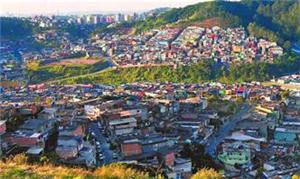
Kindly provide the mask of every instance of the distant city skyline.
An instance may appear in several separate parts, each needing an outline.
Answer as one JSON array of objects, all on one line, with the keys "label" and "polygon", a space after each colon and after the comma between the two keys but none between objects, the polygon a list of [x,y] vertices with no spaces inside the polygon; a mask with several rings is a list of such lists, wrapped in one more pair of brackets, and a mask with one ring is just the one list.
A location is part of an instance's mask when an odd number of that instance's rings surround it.
[{"label": "distant city skyline", "polygon": [[126,13],[141,12],[157,8],[164,7],[181,7],[192,4],[210,0],[86,0],[88,1],[80,0],[8,0],[4,1],[0,0],[0,5],[1,15],[14,14],[22,15],[55,14],[70,14],[95,12],[110,13],[117,13],[115,12]]}]

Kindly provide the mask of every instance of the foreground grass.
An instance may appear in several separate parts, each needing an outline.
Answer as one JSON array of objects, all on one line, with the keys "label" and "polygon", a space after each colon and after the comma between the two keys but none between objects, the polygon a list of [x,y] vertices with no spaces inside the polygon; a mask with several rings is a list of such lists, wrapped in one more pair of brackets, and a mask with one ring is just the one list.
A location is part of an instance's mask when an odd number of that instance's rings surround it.
[{"label": "foreground grass", "polygon": [[[129,168],[122,164],[117,163],[98,168],[93,171],[91,170],[87,170],[80,168],[71,168],[63,166],[57,166],[50,164],[44,164],[40,165],[36,164],[27,164],[25,155],[18,155],[15,157],[10,159],[5,162],[0,161],[0,178],[9,179],[17,179],[24,178],[28,179],[53,178],[70,178],[70,179],[74,178],[78,179],[83,178],[115,179],[119,178],[126,179],[148,179],[152,178],[147,173],[138,171],[134,169]],[[153,177],[156,178],[162,178],[160,177]]]},{"label": "foreground grass", "polygon": [[[158,173],[155,177],[151,176],[146,172],[136,169],[130,168],[130,167],[120,163],[116,163],[101,167],[94,170],[89,170],[77,167],[72,168],[64,166],[58,166],[53,164],[45,163],[33,164],[29,164],[27,157],[23,154],[19,154],[15,156],[10,158],[5,161],[0,161],[0,178],[3,179],[67,179],[125,179],[160,179],[164,178]],[[219,173],[212,169],[204,168],[199,170],[196,174],[192,176],[192,179],[221,179],[222,177]]]}]

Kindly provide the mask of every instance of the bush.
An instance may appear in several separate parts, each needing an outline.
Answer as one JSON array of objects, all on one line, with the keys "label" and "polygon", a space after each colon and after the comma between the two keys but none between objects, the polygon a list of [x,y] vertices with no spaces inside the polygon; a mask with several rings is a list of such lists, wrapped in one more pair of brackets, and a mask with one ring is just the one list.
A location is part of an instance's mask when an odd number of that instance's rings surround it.
[{"label": "bush", "polygon": [[51,160],[47,157],[43,157],[42,161],[44,162],[43,165],[37,164],[31,164],[27,163],[27,157],[23,154],[18,154],[17,156],[11,157],[5,162],[0,161],[0,178],[10,179],[29,178],[37,179],[40,178],[92,178],[111,179],[115,178],[132,179],[140,179],[161,178],[160,176],[150,177],[147,172],[142,172],[140,171],[119,163],[116,163],[98,168],[94,171],[88,170],[81,168],[61,166],[58,166],[51,164],[45,162]]},{"label": "bush", "polygon": [[213,169],[209,169],[205,168],[203,169],[202,169],[192,176],[191,179],[220,179],[223,177],[220,174]]}]

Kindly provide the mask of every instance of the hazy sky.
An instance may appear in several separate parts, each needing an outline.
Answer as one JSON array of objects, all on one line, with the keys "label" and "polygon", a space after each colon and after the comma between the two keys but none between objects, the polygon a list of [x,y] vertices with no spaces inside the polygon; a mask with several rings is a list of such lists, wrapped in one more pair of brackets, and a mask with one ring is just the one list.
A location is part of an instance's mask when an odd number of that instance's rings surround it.
[{"label": "hazy sky", "polygon": [[1,9],[0,10],[1,14],[9,13],[28,14],[42,14],[57,13],[82,12],[96,11],[115,12],[140,12],[142,11],[160,7],[180,7],[199,2],[208,0],[0,0]]}]

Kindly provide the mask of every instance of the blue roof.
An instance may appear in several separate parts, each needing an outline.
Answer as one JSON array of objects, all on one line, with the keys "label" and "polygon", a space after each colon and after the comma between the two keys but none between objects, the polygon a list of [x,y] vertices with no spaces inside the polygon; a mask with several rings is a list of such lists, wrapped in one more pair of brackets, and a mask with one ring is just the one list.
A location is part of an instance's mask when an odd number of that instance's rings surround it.
[{"label": "blue roof", "polygon": [[285,131],[284,132],[282,131],[275,131],[274,135],[274,139],[277,141],[282,141],[291,142],[295,141],[297,137],[296,133],[289,132]]}]

